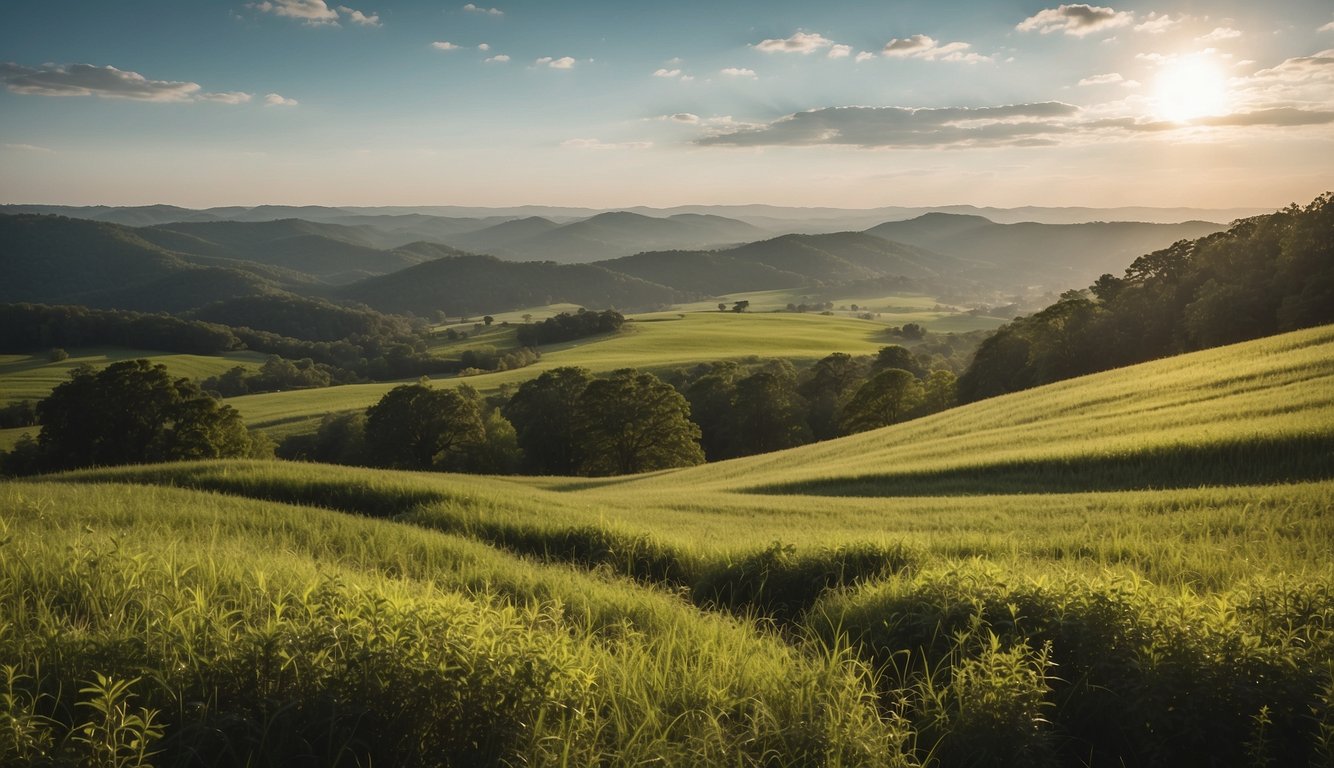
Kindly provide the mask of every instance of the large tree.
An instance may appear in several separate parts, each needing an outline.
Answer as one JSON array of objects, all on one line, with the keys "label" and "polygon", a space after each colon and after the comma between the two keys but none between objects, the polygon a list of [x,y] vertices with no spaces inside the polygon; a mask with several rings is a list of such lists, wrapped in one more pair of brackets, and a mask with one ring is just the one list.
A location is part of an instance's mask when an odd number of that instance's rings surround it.
[{"label": "large tree", "polygon": [[699,442],[700,430],[690,419],[690,404],[673,388],[653,375],[630,369],[614,371],[608,378],[591,381],[580,398],[577,413],[577,430],[583,455],[582,468],[584,472],[597,475],[627,474],[671,467],[695,465],[705,461]]},{"label": "large tree", "polygon": [[84,365],[72,371],[70,380],[56,387],[36,408],[42,429],[37,443],[44,467],[58,469],[192,459],[246,456],[254,445],[237,412],[201,391],[195,383],[183,378],[172,379],[165,366],[141,359],[115,363],[98,372]]},{"label": "large tree", "polygon": [[575,419],[580,399],[592,378],[586,369],[566,366],[554,369],[522,384],[501,410],[512,425],[523,453],[526,470],[536,474],[573,475],[579,471],[581,462]]},{"label": "large tree", "polygon": [[366,411],[365,442],[371,461],[384,466],[417,470],[440,469],[450,470],[463,468],[469,460],[469,452],[483,442],[485,434],[479,401],[451,389],[436,389],[420,384],[397,386]]},{"label": "large tree", "polygon": [[885,426],[905,420],[911,412],[921,404],[923,397],[922,383],[911,372],[901,369],[890,369],[877,374],[860,387],[849,402],[845,411],[845,425],[848,432],[860,432]]}]

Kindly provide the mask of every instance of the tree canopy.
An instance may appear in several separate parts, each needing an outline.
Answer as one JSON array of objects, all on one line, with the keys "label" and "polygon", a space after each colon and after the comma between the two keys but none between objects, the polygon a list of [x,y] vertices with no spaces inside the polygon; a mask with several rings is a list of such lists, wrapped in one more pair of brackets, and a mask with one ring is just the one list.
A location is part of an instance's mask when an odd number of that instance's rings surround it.
[{"label": "tree canopy", "polygon": [[366,412],[365,441],[372,461],[383,466],[417,470],[466,468],[469,451],[484,441],[486,435],[479,402],[453,389],[438,389],[419,384],[395,387]]},{"label": "tree canopy", "polygon": [[203,393],[195,383],[183,378],[172,379],[164,366],[141,359],[117,362],[98,372],[84,365],[72,371],[70,380],[61,384],[37,405],[37,416],[42,428],[37,444],[42,468],[61,469],[180,460],[245,456],[251,451],[253,443],[236,410]]},{"label": "tree canopy", "polygon": [[580,437],[583,471],[592,475],[626,474],[703,463],[704,456],[699,444],[700,430],[690,419],[690,405],[675,389],[653,375],[630,369],[614,371],[608,378],[591,381],[580,397],[577,412],[577,431]]}]

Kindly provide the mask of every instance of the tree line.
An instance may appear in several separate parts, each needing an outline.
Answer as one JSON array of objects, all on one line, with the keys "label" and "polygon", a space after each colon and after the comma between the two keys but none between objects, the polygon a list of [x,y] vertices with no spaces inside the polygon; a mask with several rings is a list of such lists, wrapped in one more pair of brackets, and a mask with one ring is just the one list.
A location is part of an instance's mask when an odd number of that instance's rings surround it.
[{"label": "tree line", "polygon": [[1237,221],[1229,230],[1194,240],[1184,240],[1136,259],[1120,278],[1106,273],[1086,291],[1070,291],[1046,309],[1003,326],[979,347],[970,367],[959,378],[958,395],[965,403],[1089,373],[1130,365],[1143,361],[1334,322],[1334,194],[1326,193],[1303,208],[1293,205],[1276,213]]}]

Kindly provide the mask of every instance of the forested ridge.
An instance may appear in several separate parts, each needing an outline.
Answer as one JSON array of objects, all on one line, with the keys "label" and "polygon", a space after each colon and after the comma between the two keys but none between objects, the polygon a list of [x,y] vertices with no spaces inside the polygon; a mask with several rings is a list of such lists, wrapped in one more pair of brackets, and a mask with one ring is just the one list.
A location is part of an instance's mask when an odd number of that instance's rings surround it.
[{"label": "forested ridge", "polygon": [[1304,207],[1293,205],[1275,213],[1237,221],[1229,230],[1193,240],[1185,240],[1137,258],[1120,278],[1106,273],[1086,291],[1069,291],[1048,308],[1002,327],[979,348],[971,366],[958,380],[959,401],[969,402],[1072,377],[1163,357],[1334,322],[1334,193],[1326,193]]}]

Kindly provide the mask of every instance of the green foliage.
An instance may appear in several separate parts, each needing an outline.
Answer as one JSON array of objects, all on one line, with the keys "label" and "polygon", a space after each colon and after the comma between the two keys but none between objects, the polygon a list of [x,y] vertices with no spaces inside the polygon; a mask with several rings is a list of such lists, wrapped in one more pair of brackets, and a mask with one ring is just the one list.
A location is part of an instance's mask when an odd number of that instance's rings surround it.
[{"label": "green foliage", "polygon": [[576,410],[575,432],[579,437],[582,471],[593,475],[628,474],[703,463],[704,456],[699,444],[700,430],[689,418],[690,408],[685,398],[655,376],[630,369],[614,371],[608,378],[591,381],[581,394]]},{"label": "green foliage", "polygon": [[197,385],[185,379],[172,379],[164,366],[140,359],[115,363],[98,373],[89,368],[74,369],[68,382],[62,384],[36,406],[41,430],[37,443],[40,467],[47,469],[57,469],[248,455],[255,446],[236,411],[200,391]]},{"label": "green foliage", "polygon": [[1334,250],[1329,246],[1334,229],[1334,193],[1326,193],[1302,209],[1295,205],[1276,213],[1236,222],[1228,231],[1173,245],[1138,258],[1119,279],[1105,274],[1092,286],[1093,299],[1072,291],[1048,308],[1003,327],[980,347],[972,364],[959,380],[960,400],[968,402],[1063,379],[1152,359],[1334,322]]},{"label": "green foliage", "polygon": [[526,323],[517,330],[517,338],[520,344],[531,347],[573,340],[590,336],[616,332],[622,327],[625,321],[624,316],[613,310],[591,312],[581,309],[576,313],[561,313],[537,323]]},{"label": "green foliage", "polygon": [[844,427],[849,432],[856,432],[879,428],[905,420],[913,410],[920,406],[923,399],[923,388],[921,382],[909,371],[891,368],[878,373],[861,385],[848,403],[844,415]]},{"label": "green foliage", "polygon": [[371,460],[381,466],[423,470],[461,468],[466,466],[468,452],[485,440],[485,428],[482,421],[479,403],[475,397],[467,397],[456,390],[432,388],[421,384],[397,386],[366,411],[365,441]]},{"label": "green foliage", "polygon": [[580,398],[592,379],[585,369],[573,367],[560,367],[524,382],[502,408],[503,414],[512,424],[523,452],[525,470],[534,474],[572,475],[577,473],[582,465],[581,442],[578,432],[576,413]]}]

